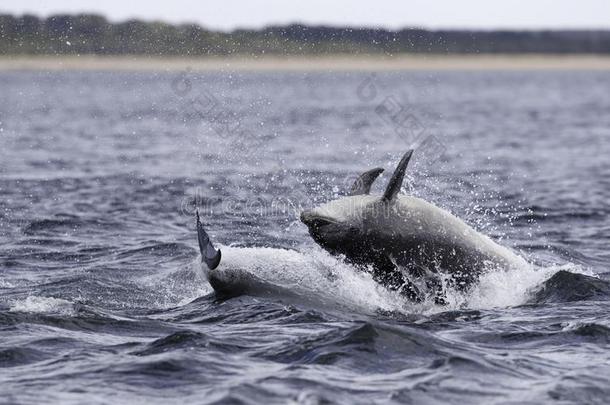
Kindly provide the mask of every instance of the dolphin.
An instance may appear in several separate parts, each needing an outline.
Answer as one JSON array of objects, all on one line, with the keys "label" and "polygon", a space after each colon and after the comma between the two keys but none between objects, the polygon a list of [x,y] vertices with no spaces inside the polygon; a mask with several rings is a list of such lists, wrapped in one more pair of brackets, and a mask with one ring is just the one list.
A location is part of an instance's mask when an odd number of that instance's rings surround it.
[{"label": "dolphin", "polygon": [[399,194],[408,164],[413,154],[413,149],[404,154],[392,176],[382,196],[369,195],[373,182],[384,171],[380,167],[364,172],[355,182],[347,196],[302,212],[299,219],[307,226],[313,240],[333,255],[341,255],[348,262],[372,272],[374,280],[391,289],[398,291],[412,301],[419,302],[431,295],[438,304],[446,303],[442,284],[448,282],[459,289],[465,289],[476,281],[482,272],[492,269],[505,269],[526,265],[524,259],[480,233],[452,214],[420,198]]}]

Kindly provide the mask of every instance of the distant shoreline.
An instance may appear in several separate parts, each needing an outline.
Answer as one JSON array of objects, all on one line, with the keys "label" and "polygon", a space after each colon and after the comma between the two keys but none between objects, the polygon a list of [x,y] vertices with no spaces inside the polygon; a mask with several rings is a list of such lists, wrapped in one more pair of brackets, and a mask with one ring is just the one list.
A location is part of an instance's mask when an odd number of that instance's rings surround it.
[{"label": "distant shoreline", "polygon": [[466,71],[487,70],[610,70],[610,56],[582,55],[549,55],[527,54],[508,55],[403,55],[394,57],[367,55],[299,56],[247,58],[235,57],[209,57],[203,58],[126,56],[0,56],[0,71],[177,71],[189,69],[196,71],[389,71],[412,70],[462,70]]}]

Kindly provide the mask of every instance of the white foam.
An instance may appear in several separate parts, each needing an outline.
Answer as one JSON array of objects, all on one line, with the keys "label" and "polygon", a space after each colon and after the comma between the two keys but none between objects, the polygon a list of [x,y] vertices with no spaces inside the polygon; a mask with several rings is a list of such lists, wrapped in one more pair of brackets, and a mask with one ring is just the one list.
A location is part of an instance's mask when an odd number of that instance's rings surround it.
[{"label": "white foam", "polygon": [[11,312],[39,313],[52,314],[59,314],[68,316],[72,316],[75,312],[73,304],[69,301],[61,299],[49,297],[28,296],[27,299],[15,301],[10,308]]},{"label": "white foam", "polygon": [[231,272],[237,270],[253,275],[260,281],[269,285],[276,286],[285,291],[290,291],[292,295],[325,306],[333,305],[346,306],[366,312],[373,312],[380,309],[387,310],[397,310],[395,295],[375,283],[369,274],[357,271],[352,267],[316,247],[303,253],[292,250],[269,248],[246,248],[222,247],[223,260],[217,271]]},{"label": "white foam", "polygon": [[545,267],[536,266],[529,264],[527,266],[514,269],[507,271],[500,271],[490,272],[482,276],[480,281],[470,293],[466,305],[470,308],[482,309],[500,307],[507,307],[525,304],[541,286],[541,284],[558,272],[563,270],[568,272],[592,275],[592,273],[577,265],[569,263],[564,265],[557,265]]},{"label": "white foam", "polygon": [[[377,284],[369,274],[360,271],[327,253],[318,247],[314,247],[302,253],[297,251],[271,248],[250,248],[222,247],[223,261],[216,271],[235,272],[236,277],[251,275],[266,285],[285,291],[290,291],[292,296],[309,303],[313,302],[326,306],[332,305],[349,308],[354,311],[370,313],[380,310],[401,312],[406,314],[439,312],[451,309],[486,309],[524,305],[542,283],[560,270],[591,274],[578,266],[570,264],[560,266],[540,267],[529,264],[524,260],[522,265],[506,271],[492,271],[482,275],[479,283],[465,293],[449,289],[447,293],[448,306],[439,306],[429,302],[416,305]],[[267,292],[274,290],[270,287]]]}]

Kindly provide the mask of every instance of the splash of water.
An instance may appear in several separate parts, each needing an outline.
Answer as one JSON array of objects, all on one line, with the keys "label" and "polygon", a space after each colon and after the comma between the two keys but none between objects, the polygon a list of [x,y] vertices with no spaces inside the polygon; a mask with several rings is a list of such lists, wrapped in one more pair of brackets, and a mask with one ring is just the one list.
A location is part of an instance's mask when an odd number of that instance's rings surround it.
[{"label": "splash of water", "polygon": [[424,313],[432,313],[454,309],[486,309],[524,305],[540,285],[558,271],[562,270],[583,273],[586,272],[578,266],[570,264],[561,266],[539,267],[526,263],[506,271],[492,271],[482,274],[478,283],[465,292],[447,288],[448,306],[435,305],[428,300],[420,304],[413,304],[397,293],[390,291],[376,283],[368,273],[359,270],[315,246],[304,252],[271,248],[250,248],[222,247],[223,255],[223,262],[216,271],[223,272],[232,283],[243,282],[251,289],[245,292],[253,295],[260,294],[273,298],[288,299],[325,306],[345,307],[355,312],[374,313],[381,311],[397,312],[405,314]]},{"label": "splash of water", "polygon": [[10,312],[38,313],[47,314],[55,314],[67,316],[74,316],[75,310],[72,302],[62,299],[49,297],[29,296],[22,300],[18,300],[13,303],[10,308]]}]

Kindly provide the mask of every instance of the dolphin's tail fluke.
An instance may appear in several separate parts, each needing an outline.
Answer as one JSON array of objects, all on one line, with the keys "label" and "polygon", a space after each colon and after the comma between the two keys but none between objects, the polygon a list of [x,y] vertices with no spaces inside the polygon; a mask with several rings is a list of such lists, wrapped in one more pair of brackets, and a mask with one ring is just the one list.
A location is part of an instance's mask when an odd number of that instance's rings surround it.
[{"label": "dolphin's tail fluke", "polygon": [[219,264],[221,260],[221,250],[216,250],[210,240],[208,235],[203,226],[200,220],[199,214],[197,210],[196,214],[197,222],[197,227],[198,241],[202,259],[210,270],[214,270]]}]

